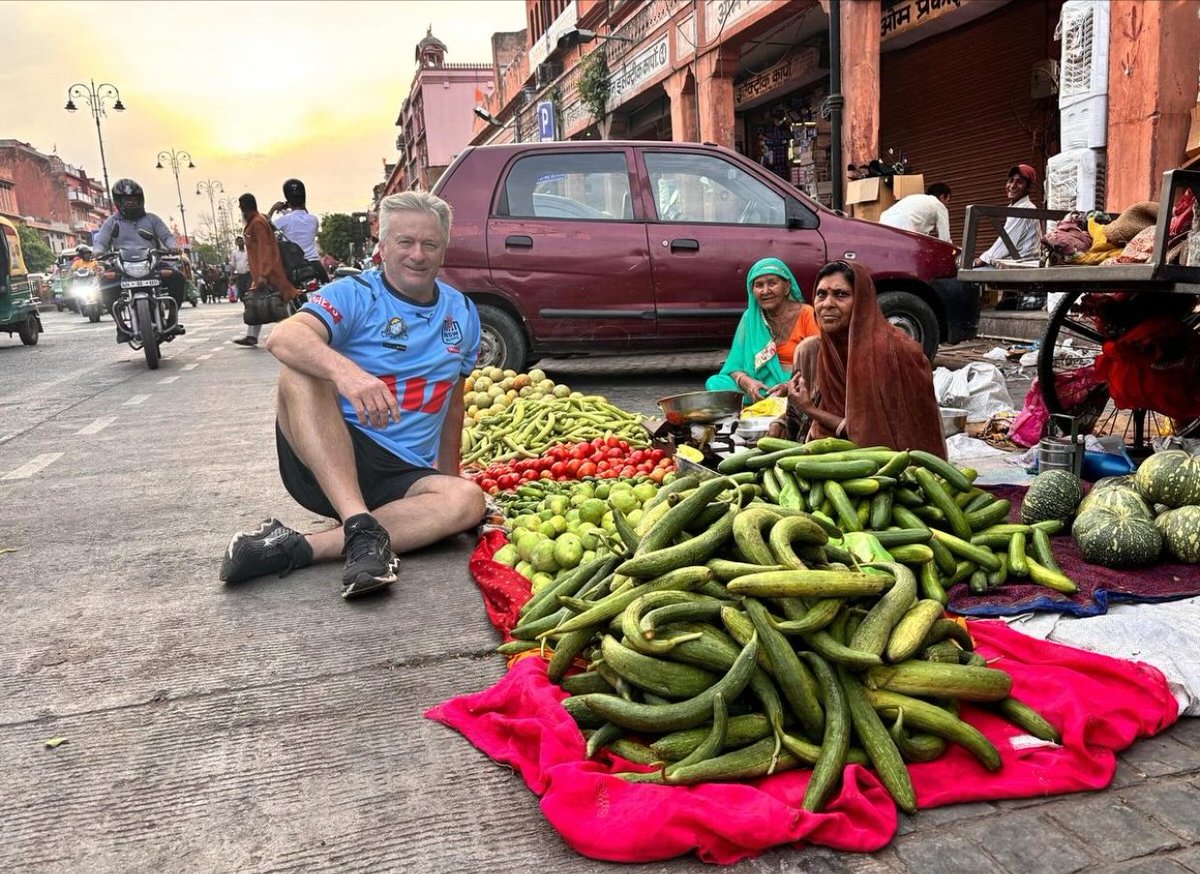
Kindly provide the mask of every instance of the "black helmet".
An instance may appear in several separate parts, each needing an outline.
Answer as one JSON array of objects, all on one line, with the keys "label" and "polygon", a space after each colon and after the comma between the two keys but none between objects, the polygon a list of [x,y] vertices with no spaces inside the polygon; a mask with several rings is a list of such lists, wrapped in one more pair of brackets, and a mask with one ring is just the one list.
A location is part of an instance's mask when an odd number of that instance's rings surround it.
[{"label": "black helmet", "polygon": [[304,207],[306,200],[306,191],[303,182],[292,177],[284,182],[282,188],[285,200],[290,207]]},{"label": "black helmet", "polygon": [[144,193],[142,187],[132,179],[124,178],[117,181],[112,187],[112,198],[122,218],[131,221],[135,221],[145,216],[144,201]]},{"label": "black helmet", "polygon": [[85,244],[81,244],[76,247],[76,255],[81,257],[85,256],[90,257],[93,253],[92,246]]}]

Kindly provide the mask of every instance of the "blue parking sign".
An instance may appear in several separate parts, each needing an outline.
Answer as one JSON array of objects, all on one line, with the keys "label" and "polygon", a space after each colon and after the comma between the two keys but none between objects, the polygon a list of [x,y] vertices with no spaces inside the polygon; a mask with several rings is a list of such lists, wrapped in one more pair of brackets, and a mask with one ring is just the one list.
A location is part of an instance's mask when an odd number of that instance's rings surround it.
[{"label": "blue parking sign", "polygon": [[554,108],[552,101],[542,101],[537,104],[537,113],[539,137],[541,141],[552,141],[557,140]]}]

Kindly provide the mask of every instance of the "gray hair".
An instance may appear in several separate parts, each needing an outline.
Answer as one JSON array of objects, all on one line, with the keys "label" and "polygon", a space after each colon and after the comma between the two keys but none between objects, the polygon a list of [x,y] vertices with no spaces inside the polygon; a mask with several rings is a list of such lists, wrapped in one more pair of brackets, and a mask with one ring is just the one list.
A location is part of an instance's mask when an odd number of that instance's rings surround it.
[{"label": "gray hair", "polygon": [[380,201],[379,212],[380,238],[386,237],[390,216],[399,212],[418,212],[433,216],[438,220],[442,231],[443,242],[448,243],[452,220],[452,210],[448,203],[439,197],[428,192],[413,190],[387,196]]}]

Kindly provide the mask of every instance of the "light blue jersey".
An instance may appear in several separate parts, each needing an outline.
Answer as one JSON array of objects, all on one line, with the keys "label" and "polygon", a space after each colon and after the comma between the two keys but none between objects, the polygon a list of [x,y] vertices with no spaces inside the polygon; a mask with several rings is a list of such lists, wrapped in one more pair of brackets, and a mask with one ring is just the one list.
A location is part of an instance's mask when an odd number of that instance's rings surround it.
[{"label": "light blue jersey", "polygon": [[402,415],[382,429],[360,426],[356,412],[344,397],[340,399],[343,416],[349,425],[356,427],[393,454],[414,465],[432,467],[435,463],[448,401],[457,382],[473,370],[480,345],[480,324],[476,307],[456,289],[438,280],[435,301],[424,306],[388,286],[381,270],[371,270],[357,277],[343,277],[314,292],[301,310],[318,318],[328,330],[331,347],[386,383],[394,393]]}]

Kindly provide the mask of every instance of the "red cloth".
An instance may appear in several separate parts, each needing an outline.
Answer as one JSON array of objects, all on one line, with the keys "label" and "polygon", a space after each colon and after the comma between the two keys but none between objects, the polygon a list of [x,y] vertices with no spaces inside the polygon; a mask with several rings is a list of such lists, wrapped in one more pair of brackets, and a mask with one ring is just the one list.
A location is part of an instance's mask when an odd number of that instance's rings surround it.
[{"label": "red cloth", "polygon": [[1183,421],[1200,417],[1200,337],[1174,313],[1151,317],[1134,327],[1117,339],[1104,341],[1102,354],[1097,358],[1095,365],[1097,375],[1108,383],[1109,393],[1116,405],[1124,409],[1151,409]]},{"label": "red cloth", "polygon": [[511,568],[492,560],[495,553],[508,542],[504,533],[498,529],[482,532],[477,546],[468,563],[469,569],[481,592],[490,621],[507,639],[508,633],[517,623],[520,607],[531,597],[531,584],[528,579]]},{"label": "red cloth", "polygon": [[[839,792],[820,815],[799,809],[810,770],[789,771],[751,782],[677,787],[625,783],[610,772],[640,768],[620,760],[586,761],[583,737],[559,703],[566,695],[546,678],[542,659],[522,659],[491,689],[457,698],[429,710],[425,715],[458,730],[487,755],[518,770],[531,790],[542,796],[541,807],[548,821],[574,849],[589,858],[640,863],[695,852],[705,861],[729,865],[776,845],[805,841],[842,850],[869,852],[885,846],[896,832],[897,816],[893,803],[873,773],[860,766],[847,766]],[[1179,711],[1163,676],[1156,669],[1027,637],[998,622],[973,621],[969,625],[979,652],[1014,677],[1014,694],[1036,709],[1063,732],[1064,746],[1014,749],[1009,740],[1021,733],[1002,719],[965,704],[962,716],[996,743],[1005,766],[995,773],[986,771],[970,754],[952,744],[938,761],[910,766],[919,806],[930,807],[969,801],[1038,796],[1100,788],[1109,784],[1116,769],[1115,752],[1174,723]]]}]

